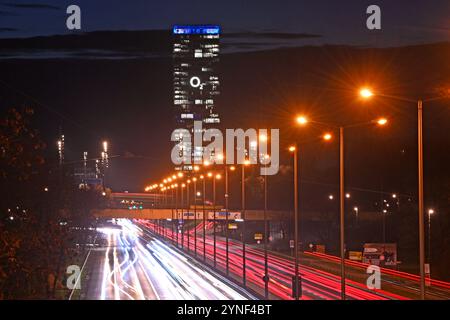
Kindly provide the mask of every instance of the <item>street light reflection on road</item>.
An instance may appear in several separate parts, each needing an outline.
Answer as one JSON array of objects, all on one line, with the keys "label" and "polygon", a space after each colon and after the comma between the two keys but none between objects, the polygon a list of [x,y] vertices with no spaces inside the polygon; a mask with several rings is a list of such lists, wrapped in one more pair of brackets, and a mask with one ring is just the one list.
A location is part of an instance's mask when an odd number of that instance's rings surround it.
[{"label": "street light reflection on road", "polygon": [[249,298],[235,290],[234,286],[227,280],[211,273],[161,241],[148,235],[139,227],[129,220],[119,219],[116,223],[118,228],[98,228],[97,230],[106,235],[108,246],[104,256],[103,271],[101,279],[101,290],[100,299],[105,300],[167,299],[174,300],[245,300]]}]

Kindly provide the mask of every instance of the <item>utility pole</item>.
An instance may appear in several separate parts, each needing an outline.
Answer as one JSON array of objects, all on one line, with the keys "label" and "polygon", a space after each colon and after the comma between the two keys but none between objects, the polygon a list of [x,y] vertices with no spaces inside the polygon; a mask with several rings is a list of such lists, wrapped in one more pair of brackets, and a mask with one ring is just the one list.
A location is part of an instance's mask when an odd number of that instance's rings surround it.
[{"label": "utility pole", "polygon": [[340,180],[340,247],[341,269],[341,299],[344,300],[346,299],[345,271],[345,218],[345,185],[344,180],[345,176],[344,165],[344,127],[340,127]]},{"label": "utility pole", "polygon": [[425,248],[424,213],[424,187],[423,164],[423,103],[420,99],[418,102],[418,176],[419,214],[419,249],[420,271],[420,294],[421,300],[425,300]]}]

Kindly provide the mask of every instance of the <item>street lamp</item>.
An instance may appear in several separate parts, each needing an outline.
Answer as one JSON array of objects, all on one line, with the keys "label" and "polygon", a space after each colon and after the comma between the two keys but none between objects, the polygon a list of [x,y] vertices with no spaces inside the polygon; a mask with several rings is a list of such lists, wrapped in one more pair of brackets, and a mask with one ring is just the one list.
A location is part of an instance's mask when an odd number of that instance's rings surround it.
[{"label": "street lamp", "polygon": [[431,216],[436,213],[434,209],[429,209],[428,212],[428,261],[430,272],[430,277],[431,275]]},{"label": "street lamp", "polygon": [[381,118],[376,121],[378,125],[383,126],[387,124],[388,122],[389,121],[385,118]]},{"label": "street lamp", "polygon": [[195,177],[192,178],[193,183],[194,197],[194,253],[197,258],[197,197],[198,197],[200,192],[197,192],[197,178]]},{"label": "street lamp", "polygon": [[360,91],[360,96],[363,98],[367,99],[373,96],[374,95],[371,89],[367,88],[362,88]]},{"label": "street lamp", "polygon": [[229,221],[229,187],[228,189],[229,183],[229,177],[228,179],[229,170],[231,171],[235,171],[235,167],[233,166],[227,167],[229,166],[225,165],[225,203],[226,219],[225,223],[226,225],[225,229],[226,245],[226,271],[227,277],[229,274],[229,237],[228,233]]},{"label": "street lamp", "polygon": [[[226,264],[226,271],[227,277],[229,274],[229,238],[228,233],[229,211],[229,188],[228,190],[229,182],[229,170],[231,171],[235,171],[235,167],[234,166],[230,166],[230,167],[225,163],[224,167],[225,179],[225,191],[224,195],[225,213],[225,227],[226,249],[226,258],[225,256]],[[222,164],[225,159],[225,158],[223,154],[218,154],[216,157]],[[216,178],[217,179],[221,179],[221,175],[217,173]],[[215,241],[215,234],[214,236],[214,243]],[[213,224],[216,225],[216,222]],[[215,211],[214,209],[214,213],[215,215]]]},{"label": "street lamp", "polygon": [[[345,174],[344,151],[344,132],[345,128],[361,126],[362,125],[366,125],[367,123],[360,123],[360,124],[345,126],[333,126],[334,128],[339,130],[339,171],[340,181],[339,185],[340,193],[339,197],[340,201],[340,244],[341,272],[341,299],[345,300],[346,296],[345,291],[346,287],[345,286],[345,201],[346,195],[344,189],[345,184],[344,182]],[[361,97],[368,98],[374,94],[368,89],[363,89],[360,91]],[[387,124],[387,119],[383,118],[375,120],[378,125],[383,126]],[[331,140],[332,136],[326,134],[322,137],[326,141]],[[301,122],[298,117],[296,121],[300,124],[306,124],[306,122]],[[330,194],[329,199],[332,200],[335,198]],[[318,122],[314,122],[314,123],[324,125]],[[327,135],[329,139],[325,139]],[[374,121],[372,121],[368,123],[373,123]]]},{"label": "street lamp", "polygon": [[186,184],[184,183],[182,183],[180,193],[181,191],[181,206],[180,204],[181,212],[181,248],[184,249],[184,194],[183,190],[186,186]]},{"label": "street lamp", "polygon": [[297,116],[296,121],[298,124],[302,125],[306,125],[308,123],[308,119],[304,116],[300,115],[301,116]]},{"label": "street lamp", "polygon": [[[186,213],[188,221],[189,224],[190,216],[190,187],[191,181],[189,178],[186,182],[187,200],[187,209]],[[190,251],[190,231],[191,230],[187,229],[187,242],[188,254]]]},{"label": "street lamp", "polygon": [[217,250],[216,237],[217,229],[216,231],[217,226],[216,207],[216,182],[217,180],[221,180],[222,176],[219,174],[215,174],[213,180],[213,195],[214,201],[213,199],[214,205],[213,203],[214,209],[214,267],[216,267],[217,261],[217,256],[216,252]]},{"label": "street lamp", "polygon": [[[175,221],[174,217],[172,217],[172,237],[173,241],[176,241],[176,245],[178,248],[178,223],[179,225],[178,218],[178,185],[176,184],[172,184],[172,189],[175,193],[175,210],[174,212],[176,216],[176,222]],[[175,224],[175,222],[176,223],[176,227]],[[173,193],[172,196],[173,198]]]},{"label": "street lamp", "polygon": [[241,202],[242,200],[241,206],[242,232],[242,250],[243,272],[243,282],[244,288],[246,285],[246,251],[245,230],[246,225],[245,212],[246,208],[244,207],[246,206],[245,199],[245,166],[246,166],[250,165],[250,161],[246,158],[241,166]]},{"label": "street lamp", "polygon": [[[425,218],[424,209],[424,185],[423,162],[423,151],[424,147],[423,138],[423,100],[416,100],[393,96],[386,95],[377,93],[376,95],[389,98],[396,100],[409,102],[417,104],[418,130],[418,197],[419,231],[419,253],[420,275],[420,296],[423,301],[425,298],[425,233],[424,222]],[[360,91],[360,96],[365,99],[368,99],[375,95],[370,89],[365,88]],[[439,97],[437,98],[431,98],[426,101],[438,100],[444,97]]]},{"label": "street lamp", "polygon": [[208,175],[209,178],[212,178],[212,185],[213,191],[212,189],[213,195],[213,259],[214,267],[216,267],[217,261],[216,240],[216,178],[217,180],[221,179],[221,178],[220,174],[214,174],[211,172],[209,172]]},{"label": "street lamp", "polygon": [[298,221],[299,223],[298,210],[298,150],[297,146],[289,146],[289,151],[293,153],[294,169],[294,251],[295,261],[293,285],[292,291],[293,290],[295,300],[299,300],[299,256],[298,251],[299,233],[298,235],[299,230]]},{"label": "street lamp", "polygon": [[205,204],[205,200],[206,188],[205,179],[204,175],[200,175],[200,179],[202,180],[202,191],[203,195],[202,202],[202,207],[203,217],[202,215],[203,223],[203,259],[205,263],[206,261],[206,219]]},{"label": "street lamp", "polygon": [[[267,188],[267,169],[268,168],[264,167],[265,173],[263,179],[264,177],[264,273],[265,295],[265,299],[269,299],[269,285],[268,262],[268,239],[269,235],[268,226],[267,216],[268,204],[268,200],[267,195],[268,197]],[[269,160],[270,156],[266,154],[265,156],[267,160],[268,158]]]}]

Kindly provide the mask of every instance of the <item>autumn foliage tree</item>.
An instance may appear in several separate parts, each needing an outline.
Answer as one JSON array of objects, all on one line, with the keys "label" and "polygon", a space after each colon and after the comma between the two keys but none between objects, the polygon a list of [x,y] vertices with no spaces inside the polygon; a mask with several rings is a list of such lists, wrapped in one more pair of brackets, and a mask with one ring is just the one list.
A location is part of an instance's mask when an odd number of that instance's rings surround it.
[{"label": "autumn foliage tree", "polygon": [[0,204],[0,299],[15,299],[44,298],[51,297],[52,285],[50,279],[55,278],[55,267],[60,259],[65,247],[65,230],[59,226],[57,214],[42,197],[37,190],[40,180],[45,173],[43,152],[46,146],[40,138],[37,130],[33,129],[32,124],[33,110],[29,108],[21,110],[12,108],[0,115],[0,190],[3,198]]}]

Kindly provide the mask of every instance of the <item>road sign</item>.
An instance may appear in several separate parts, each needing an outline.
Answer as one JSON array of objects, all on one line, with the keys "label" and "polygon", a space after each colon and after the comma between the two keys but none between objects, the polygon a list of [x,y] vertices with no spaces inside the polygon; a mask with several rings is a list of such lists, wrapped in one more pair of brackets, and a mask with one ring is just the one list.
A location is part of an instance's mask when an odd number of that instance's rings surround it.
[{"label": "road sign", "polygon": [[381,266],[397,266],[397,247],[396,243],[365,243],[363,253],[363,263]]},{"label": "road sign", "polygon": [[363,252],[357,251],[349,251],[349,259],[355,261],[362,261],[363,254],[361,253]]},{"label": "road sign", "polygon": [[254,235],[254,239],[257,240],[262,240],[263,238],[263,234],[261,233],[255,233]]},{"label": "road sign", "polygon": [[294,240],[290,240],[289,243],[290,248],[293,249],[294,247],[294,243],[295,245]]},{"label": "road sign", "polygon": [[237,224],[233,223],[229,223],[228,225],[228,229],[231,230],[236,230],[238,228]]}]

